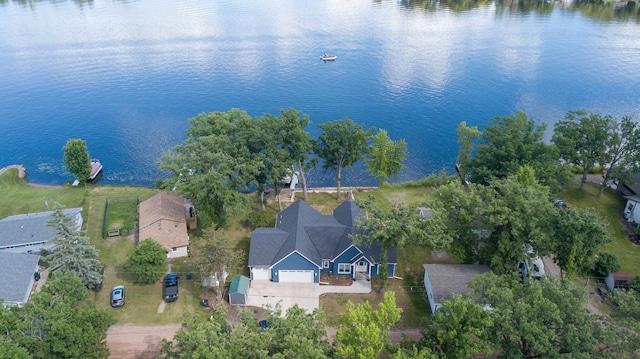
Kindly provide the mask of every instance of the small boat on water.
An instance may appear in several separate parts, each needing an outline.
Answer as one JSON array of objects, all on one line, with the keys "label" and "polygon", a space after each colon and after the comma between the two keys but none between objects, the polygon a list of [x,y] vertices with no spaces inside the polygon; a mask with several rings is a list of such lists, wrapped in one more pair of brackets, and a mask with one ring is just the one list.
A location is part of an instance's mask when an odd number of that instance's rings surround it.
[{"label": "small boat on water", "polygon": [[89,180],[94,180],[102,170],[104,168],[103,167],[98,159],[91,159],[91,174]]},{"label": "small boat on water", "polygon": [[[103,167],[98,159],[91,159],[91,171],[90,176],[87,182],[91,182],[94,180],[101,174]],[[80,183],[77,179],[71,184],[74,186],[78,186]]]},{"label": "small boat on water", "polygon": [[333,61],[337,59],[337,56],[332,54],[323,54],[320,58],[321,60],[326,61]]}]

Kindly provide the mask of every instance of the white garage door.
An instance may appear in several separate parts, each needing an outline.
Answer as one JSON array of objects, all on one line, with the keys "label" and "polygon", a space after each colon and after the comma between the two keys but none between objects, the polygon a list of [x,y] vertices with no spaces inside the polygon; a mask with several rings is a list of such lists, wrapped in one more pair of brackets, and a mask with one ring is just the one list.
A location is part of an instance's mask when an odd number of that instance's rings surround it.
[{"label": "white garage door", "polygon": [[281,270],[277,272],[279,277],[279,282],[314,282],[314,271],[310,270]]},{"label": "white garage door", "polygon": [[270,278],[269,273],[270,275],[270,270],[267,268],[252,268],[252,279],[255,280],[269,280]]}]

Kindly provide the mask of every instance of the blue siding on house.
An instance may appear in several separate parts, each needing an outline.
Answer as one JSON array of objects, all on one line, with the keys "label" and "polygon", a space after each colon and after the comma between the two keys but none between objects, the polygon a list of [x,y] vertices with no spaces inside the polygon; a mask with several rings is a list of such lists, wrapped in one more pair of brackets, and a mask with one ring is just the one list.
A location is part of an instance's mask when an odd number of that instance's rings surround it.
[{"label": "blue siding on house", "polygon": [[319,282],[319,270],[318,266],[314,264],[296,252],[294,252],[288,256],[276,265],[271,268],[272,272],[272,281],[279,282],[278,271],[281,270],[314,270],[314,282],[317,283]]},{"label": "blue siding on house", "polygon": [[342,254],[334,259],[330,266],[332,267],[333,275],[346,276],[352,276],[353,272],[347,273],[338,273],[338,263],[351,263],[352,258],[360,254],[360,251],[356,248],[352,246]]},{"label": "blue siding on house", "polygon": [[329,267],[327,268],[321,268],[321,273],[326,274],[332,272],[333,269],[332,264],[332,263],[333,262],[329,261]]}]

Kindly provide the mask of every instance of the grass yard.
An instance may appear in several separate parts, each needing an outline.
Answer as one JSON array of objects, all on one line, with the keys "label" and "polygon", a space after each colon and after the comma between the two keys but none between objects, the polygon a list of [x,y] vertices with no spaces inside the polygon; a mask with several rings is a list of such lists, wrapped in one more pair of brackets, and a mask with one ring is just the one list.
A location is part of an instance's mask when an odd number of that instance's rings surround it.
[{"label": "grass yard", "polygon": [[[2,204],[0,207],[0,219],[10,215],[47,211],[53,208],[55,201],[68,208],[85,207],[86,202],[89,195],[94,186],[90,185],[86,187],[82,186],[74,187],[69,186],[48,188],[36,188],[29,186],[27,182],[18,178],[18,169],[11,169],[0,176],[0,193],[2,193]],[[45,203],[45,199],[49,206],[48,209]]]},{"label": "grass yard", "polygon": [[617,256],[622,266],[621,272],[640,275],[640,247],[632,243],[628,240],[626,230],[620,222],[626,201],[622,198],[620,194],[608,188],[603,193],[602,198],[597,198],[599,185],[594,183],[586,183],[583,191],[579,189],[579,183],[575,182],[567,185],[560,196],[568,205],[584,209],[591,208],[608,228],[609,233],[613,241],[603,247],[603,251],[609,252]]},{"label": "grass yard", "polygon": [[356,306],[367,301],[374,309],[378,309],[378,304],[382,302],[384,298],[384,292],[391,291],[395,293],[397,306],[404,309],[400,320],[395,328],[415,328],[424,326],[425,321],[430,318],[431,312],[424,296],[424,288],[422,284],[422,278],[405,277],[402,279],[389,279],[386,286],[382,292],[380,292],[380,282],[379,278],[372,278],[372,292],[367,294],[349,294],[345,293],[333,294],[324,294],[320,296],[320,306],[324,311],[326,315],[327,325],[336,327],[339,323],[339,318],[340,314],[345,312],[346,305],[350,301]]},{"label": "grass yard", "polygon": [[[180,298],[175,302],[166,304],[162,313],[157,312],[162,303],[162,280],[150,284],[133,282],[124,269],[128,251],[134,246],[135,236],[124,233],[135,233],[137,205],[136,200],[144,201],[158,192],[150,188],[126,186],[95,186],[91,185],[75,187],[35,188],[17,177],[17,170],[11,170],[0,176],[0,190],[3,194],[0,209],[0,218],[14,214],[38,212],[47,210],[44,200],[46,198],[51,208],[56,201],[69,208],[82,206],[86,233],[93,245],[98,249],[101,261],[105,266],[105,276],[102,290],[92,297],[98,307],[109,308],[110,288],[123,284],[126,289],[126,306],[111,309],[119,323],[127,323],[147,325],[178,323],[182,311],[207,312],[200,305],[201,286],[199,280],[186,280],[186,272],[197,272],[189,265],[188,258],[173,260],[171,269],[181,276]],[[399,266],[397,274],[403,279],[390,279],[386,290],[395,291],[398,306],[405,309],[399,327],[419,327],[430,314],[428,303],[424,298],[422,263],[447,262],[451,259],[437,257],[426,248],[413,247],[398,251]],[[229,220],[222,233],[229,241],[233,241],[244,259],[242,266],[230,270],[229,281],[237,274],[249,275],[246,263],[248,255],[251,231],[256,227],[272,226],[278,211],[277,202],[268,202],[267,211],[262,212],[256,195],[253,207]],[[362,191],[354,190],[355,199],[364,200],[371,194],[375,196],[382,206],[391,206],[394,202],[417,206],[430,196],[431,188],[420,186],[409,187],[391,186],[385,188]],[[326,311],[330,324],[335,324],[348,299],[357,304],[369,300],[375,308],[383,298],[382,293],[374,292],[367,295],[324,295],[321,299],[321,307]],[[335,193],[309,193],[309,203],[322,213],[329,214],[342,202],[335,199]],[[120,229],[123,236],[102,238],[102,228],[105,202],[108,198],[109,203],[106,219],[106,230]],[[192,241],[199,240],[203,234],[201,230],[189,231]],[[372,283],[379,288],[378,279],[374,278]],[[291,203],[282,202],[283,208]],[[297,193],[297,198],[302,198],[302,193]]]},{"label": "grass yard", "polygon": [[127,199],[109,199],[108,202],[106,218],[106,222],[104,227],[106,232],[113,230],[119,230],[122,235],[127,235],[133,233],[137,223],[136,219],[137,203],[136,198],[131,198]]}]

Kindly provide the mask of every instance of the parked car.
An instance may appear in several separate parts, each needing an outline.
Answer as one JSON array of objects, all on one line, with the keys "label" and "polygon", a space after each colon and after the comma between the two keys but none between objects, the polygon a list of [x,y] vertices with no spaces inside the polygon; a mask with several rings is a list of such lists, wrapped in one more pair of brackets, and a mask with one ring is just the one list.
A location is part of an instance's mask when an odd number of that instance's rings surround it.
[{"label": "parked car", "polygon": [[121,285],[120,285],[113,287],[111,293],[111,300],[110,302],[112,307],[119,307],[124,305],[125,303],[125,287]]},{"label": "parked car", "polygon": [[177,273],[170,273],[165,276],[164,280],[164,284],[163,295],[165,302],[172,302],[178,299],[179,288],[178,277]]}]

